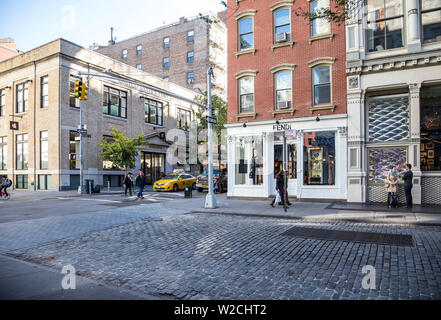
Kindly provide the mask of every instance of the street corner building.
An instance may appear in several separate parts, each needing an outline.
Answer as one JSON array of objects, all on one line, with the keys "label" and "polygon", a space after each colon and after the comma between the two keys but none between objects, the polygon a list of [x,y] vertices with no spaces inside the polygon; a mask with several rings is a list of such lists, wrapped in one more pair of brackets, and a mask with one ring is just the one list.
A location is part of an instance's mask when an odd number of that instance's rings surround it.
[{"label": "street corner building", "polygon": [[74,97],[74,86],[79,72],[100,73],[114,78],[90,77],[88,99],[82,105],[84,123],[87,128],[87,135],[83,139],[84,161],[84,178],[93,181],[94,185],[115,187],[122,185],[124,171],[107,161],[102,161],[98,155],[102,151],[99,146],[103,138],[111,139],[112,127],[125,132],[130,138],[143,133],[148,143],[143,146],[137,158],[135,170],[140,169],[146,174],[147,183],[152,183],[163,174],[170,172],[179,165],[170,151],[176,135],[184,136],[176,144],[186,149],[188,134],[184,129],[188,126],[196,107],[193,103],[195,92],[166,81],[99,53],[85,49],[64,39],[59,39],[0,62],[0,174],[6,174],[11,177],[16,189],[45,190],[62,190],[77,189],[80,183],[79,135],[78,128],[80,121],[79,100]]},{"label": "street corner building", "polygon": [[228,126],[228,197],[266,198],[276,194],[275,176],[283,164],[283,135],[287,137],[286,153],[289,196],[301,199],[347,199],[347,130],[346,59],[345,26],[330,23],[321,17],[310,22],[295,14],[296,10],[313,11],[329,5],[329,1],[283,1],[267,0],[257,1],[245,0],[241,1],[229,0],[228,5]]},{"label": "street corner building", "polygon": [[[384,179],[391,167],[396,166],[401,172],[407,163],[411,163],[414,176],[412,194],[414,204],[441,204],[441,0],[422,0],[373,1],[368,0],[364,6],[351,11],[351,18],[346,23],[347,64],[348,134],[348,202],[386,202],[387,195],[384,185]],[[405,202],[403,185],[399,184],[398,191],[400,202]]]}]

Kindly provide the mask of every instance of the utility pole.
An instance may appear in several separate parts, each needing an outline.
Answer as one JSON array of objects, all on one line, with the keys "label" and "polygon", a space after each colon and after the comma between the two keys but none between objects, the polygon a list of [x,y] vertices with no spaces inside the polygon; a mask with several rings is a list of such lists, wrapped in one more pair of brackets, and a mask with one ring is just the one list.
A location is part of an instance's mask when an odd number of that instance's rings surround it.
[{"label": "utility pole", "polygon": [[283,163],[284,183],[284,191],[283,189],[284,195],[284,205],[283,203],[284,208],[284,212],[288,211],[287,210],[287,205],[286,205],[288,201],[287,196],[287,149],[286,130],[283,135]]},{"label": "utility pole", "polygon": [[[213,125],[210,120],[208,123],[208,188],[208,193],[206,197],[205,204],[205,208],[209,209],[213,209],[217,207],[216,200],[214,193],[213,176],[213,143],[212,139]],[[208,109],[208,117],[212,119],[213,113],[212,108],[211,85],[211,78],[213,75],[213,70],[210,66],[207,71],[207,87]]]}]

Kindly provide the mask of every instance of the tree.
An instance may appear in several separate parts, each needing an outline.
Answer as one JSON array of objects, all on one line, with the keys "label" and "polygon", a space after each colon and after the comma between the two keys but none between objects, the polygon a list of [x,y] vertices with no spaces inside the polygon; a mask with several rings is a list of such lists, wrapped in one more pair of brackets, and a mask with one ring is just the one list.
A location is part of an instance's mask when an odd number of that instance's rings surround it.
[{"label": "tree", "polygon": [[308,20],[311,21],[317,18],[323,18],[330,22],[337,23],[335,24],[340,25],[351,17],[355,11],[361,9],[363,5],[365,0],[330,0],[330,6],[326,8],[319,8],[314,12],[306,11],[300,8],[294,11],[295,14]]},{"label": "tree", "polygon": [[[222,130],[226,127],[224,127],[227,122],[227,104],[222,98],[215,94],[212,94],[212,106],[213,114],[216,115],[217,123],[213,125],[213,129],[219,141],[218,146],[218,156],[219,166],[221,163],[221,146]],[[201,106],[199,106],[198,110],[195,115],[199,121],[198,134],[200,130],[208,128],[208,124],[206,120],[206,115],[208,115],[207,109]],[[208,105],[208,101],[207,92],[204,92],[204,96],[197,96],[193,99],[205,105]]]},{"label": "tree", "polygon": [[112,137],[111,141],[107,141],[104,137],[99,145],[104,151],[98,155],[103,161],[110,161],[120,168],[124,168],[125,174],[127,176],[127,169],[135,167],[135,163],[136,157],[139,151],[141,146],[147,144],[143,134],[140,134],[134,138],[132,138],[125,136],[125,132],[119,130],[115,128],[112,128]]}]

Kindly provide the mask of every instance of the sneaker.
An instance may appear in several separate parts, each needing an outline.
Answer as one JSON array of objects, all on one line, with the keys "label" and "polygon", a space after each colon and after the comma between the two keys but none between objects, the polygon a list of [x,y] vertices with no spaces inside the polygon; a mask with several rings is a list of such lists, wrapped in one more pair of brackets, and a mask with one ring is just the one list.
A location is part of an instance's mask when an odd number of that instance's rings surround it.
[{"label": "sneaker", "polygon": [[270,205],[274,208],[275,207],[273,203],[270,203]]}]

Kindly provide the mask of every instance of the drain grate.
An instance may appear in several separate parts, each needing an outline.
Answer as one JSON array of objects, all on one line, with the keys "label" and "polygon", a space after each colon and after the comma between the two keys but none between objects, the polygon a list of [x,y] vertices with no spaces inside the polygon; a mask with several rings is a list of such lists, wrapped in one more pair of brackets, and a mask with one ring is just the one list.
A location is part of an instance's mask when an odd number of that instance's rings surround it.
[{"label": "drain grate", "polygon": [[323,240],[331,240],[355,242],[371,243],[378,244],[402,246],[413,246],[413,237],[410,235],[393,234],[381,233],[363,232],[345,231],[325,229],[313,228],[294,227],[281,234],[283,235]]}]

